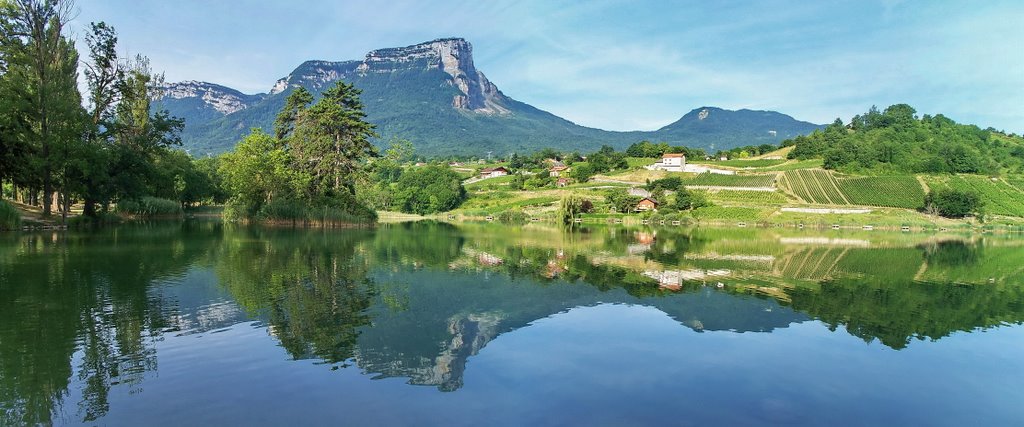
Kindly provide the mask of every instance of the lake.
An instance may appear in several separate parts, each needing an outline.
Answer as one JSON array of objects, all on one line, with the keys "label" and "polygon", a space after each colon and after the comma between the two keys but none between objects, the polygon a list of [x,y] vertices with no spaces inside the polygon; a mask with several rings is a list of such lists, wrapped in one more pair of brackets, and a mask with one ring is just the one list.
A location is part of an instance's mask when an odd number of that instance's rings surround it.
[{"label": "lake", "polygon": [[570,232],[542,225],[410,223],[355,230],[300,230],[228,226],[213,222],[192,221],[70,232],[0,233],[0,425],[566,425],[761,425],[1023,425],[1024,415],[1024,237],[797,230],[586,227]]}]

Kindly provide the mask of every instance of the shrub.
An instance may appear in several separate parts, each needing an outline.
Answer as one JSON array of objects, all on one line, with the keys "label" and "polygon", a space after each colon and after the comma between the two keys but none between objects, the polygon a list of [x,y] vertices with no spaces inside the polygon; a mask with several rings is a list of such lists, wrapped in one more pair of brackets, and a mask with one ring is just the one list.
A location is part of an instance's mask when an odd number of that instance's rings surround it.
[{"label": "shrub", "polygon": [[19,211],[14,206],[0,199],[0,230],[11,230],[20,228],[21,224],[21,216]]},{"label": "shrub", "polygon": [[499,213],[497,216],[498,221],[507,224],[523,224],[529,222],[529,215],[521,211],[510,210]]}]

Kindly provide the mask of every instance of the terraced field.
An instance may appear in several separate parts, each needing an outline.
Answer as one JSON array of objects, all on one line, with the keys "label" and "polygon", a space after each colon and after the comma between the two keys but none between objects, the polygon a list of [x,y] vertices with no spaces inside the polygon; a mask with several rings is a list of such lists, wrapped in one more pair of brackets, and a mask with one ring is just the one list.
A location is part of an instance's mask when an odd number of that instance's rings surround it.
[{"label": "terraced field", "polygon": [[874,177],[842,178],[837,180],[840,189],[850,203],[858,205],[862,205],[916,209],[923,207],[925,195],[924,189],[914,176],[878,176]]},{"label": "terraced field", "polygon": [[708,173],[703,173],[690,178],[683,179],[682,183],[687,186],[733,187],[760,187],[764,188],[775,187],[776,174],[761,174],[727,175]]},{"label": "terraced field", "polygon": [[817,169],[810,169],[806,170],[800,170],[786,171],[783,175],[781,185],[788,189],[795,195],[806,202],[815,204],[838,205],[850,204],[849,200],[844,196],[835,177],[828,171]]},{"label": "terraced field", "polygon": [[790,201],[784,195],[778,192],[734,190],[719,190],[708,192],[709,198],[717,204],[748,204],[771,205],[779,205],[788,203]]},{"label": "terraced field", "polygon": [[985,176],[967,175],[958,175],[954,176],[926,176],[926,181],[931,189],[950,188],[965,191],[973,191],[979,193],[985,202],[984,209],[986,213],[1009,216],[1024,217],[1024,191],[999,179],[994,180]]}]

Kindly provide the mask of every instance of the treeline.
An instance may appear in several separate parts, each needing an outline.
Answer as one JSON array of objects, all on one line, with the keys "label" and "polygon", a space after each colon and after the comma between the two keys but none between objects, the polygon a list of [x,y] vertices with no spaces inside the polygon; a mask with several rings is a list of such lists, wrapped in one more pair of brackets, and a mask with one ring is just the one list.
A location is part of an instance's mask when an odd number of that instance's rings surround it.
[{"label": "treeline", "polygon": [[[216,166],[212,160],[196,162],[183,152],[172,149],[179,145],[183,121],[163,111],[152,111],[151,102],[161,97],[162,75],[152,72],[146,57],[119,58],[117,54],[117,36],[114,28],[104,23],[91,23],[84,37],[88,51],[82,59],[73,41],[66,36],[67,25],[72,16],[72,2],[63,0],[16,0],[0,3],[0,174],[6,195],[23,203],[40,207],[44,216],[58,211],[65,219],[75,203],[82,203],[85,215],[96,216],[109,210],[112,204],[132,201],[125,206],[166,206],[151,199],[156,198],[174,200],[168,213],[180,212],[180,206],[203,200],[221,200],[224,195],[217,190]],[[80,60],[85,70],[85,104],[78,83]]]},{"label": "treeline", "polygon": [[855,115],[846,126],[840,118],[823,130],[784,141],[782,146],[794,146],[788,157],[798,159],[823,158],[824,168],[849,172],[867,171],[901,173],[967,173],[997,175],[1003,173],[1024,173],[1024,139],[1014,135],[957,123],[942,115],[917,117],[915,108],[905,104],[895,104],[880,112],[875,106],[862,115]]}]

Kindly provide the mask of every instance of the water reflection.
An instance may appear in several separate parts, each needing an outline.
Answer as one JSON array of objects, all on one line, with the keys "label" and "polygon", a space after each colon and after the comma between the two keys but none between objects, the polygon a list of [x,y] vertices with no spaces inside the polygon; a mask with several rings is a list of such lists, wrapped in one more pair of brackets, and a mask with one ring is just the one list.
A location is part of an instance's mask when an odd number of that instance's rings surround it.
[{"label": "water reflection", "polygon": [[146,378],[160,371],[158,343],[168,336],[211,333],[244,322],[257,322],[294,360],[312,359],[334,370],[351,366],[376,377],[401,377],[412,383],[453,392],[463,387],[468,360],[501,335],[574,308],[611,304],[641,305],[662,311],[681,326],[697,332],[760,333],[815,319],[836,330],[898,350],[918,339],[938,340],[957,331],[973,331],[1024,321],[1024,252],[1019,241],[989,237],[915,238],[907,235],[859,234],[819,236],[791,231],[586,228],[572,234],[534,225],[520,228],[426,223],[381,226],[375,230],[317,231],[225,227],[214,223],[127,227],[91,233],[4,235],[0,250],[0,425],[96,421],[108,414],[112,387],[144,395]]}]

